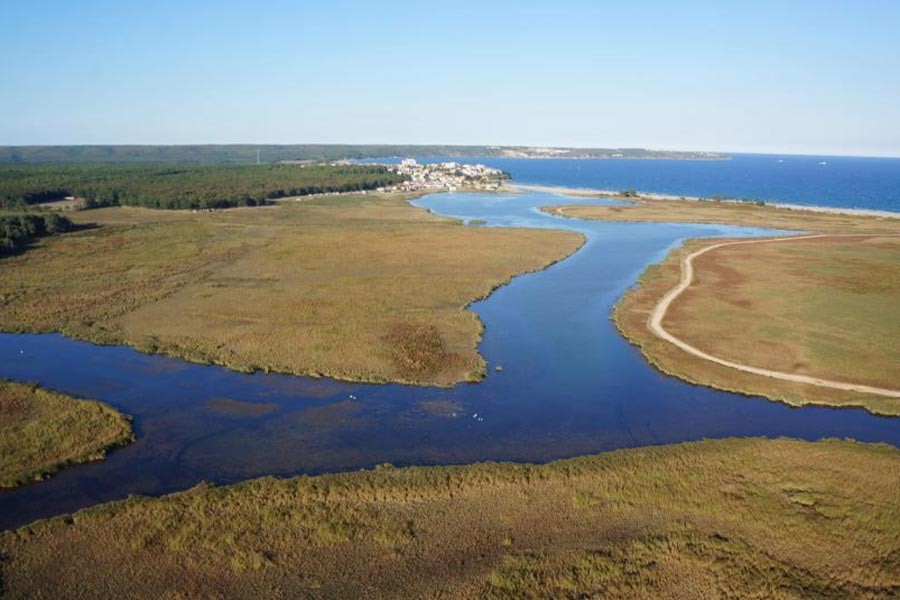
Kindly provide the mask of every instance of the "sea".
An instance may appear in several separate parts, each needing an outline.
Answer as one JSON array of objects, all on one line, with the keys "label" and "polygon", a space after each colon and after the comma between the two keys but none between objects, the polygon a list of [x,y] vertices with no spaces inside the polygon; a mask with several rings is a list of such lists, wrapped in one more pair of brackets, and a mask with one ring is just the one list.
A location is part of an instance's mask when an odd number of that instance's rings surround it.
[{"label": "sea", "polygon": [[429,163],[451,161],[484,164],[502,169],[511,175],[514,183],[612,190],[634,189],[638,191],[709,198],[716,196],[792,204],[900,212],[900,158],[882,158],[749,154],[736,154],[725,160],[616,159],[543,159],[476,157],[457,158],[423,157],[418,160]]}]

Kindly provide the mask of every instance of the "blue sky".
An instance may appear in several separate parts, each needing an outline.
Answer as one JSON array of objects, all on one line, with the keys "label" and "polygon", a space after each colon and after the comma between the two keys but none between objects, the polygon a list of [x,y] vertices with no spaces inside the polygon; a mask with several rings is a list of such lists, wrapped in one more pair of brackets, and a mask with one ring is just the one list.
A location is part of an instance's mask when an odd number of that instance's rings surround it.
[{"label": "blue sky", "polygon": [[214,1],[1,0],[0,5],[0,144],[157,143],[418,143],[606,146],[900,156],[900,1],[635,1],[474,2]]}]

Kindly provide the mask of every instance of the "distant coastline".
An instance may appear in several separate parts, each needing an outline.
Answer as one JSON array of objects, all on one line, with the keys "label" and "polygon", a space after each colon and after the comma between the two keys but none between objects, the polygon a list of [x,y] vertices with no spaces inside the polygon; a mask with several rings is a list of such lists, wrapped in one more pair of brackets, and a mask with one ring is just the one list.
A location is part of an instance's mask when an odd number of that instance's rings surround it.
[{"label": "distant coastline", "polygon": [[596,148],[517,146],[405,145],[352,145],[330,144],[263,145],[243,144],[224,145],[208,144],[192,145],[79,145],[57,146],[0,146],[0,164],[82,164],[86,163],[121,164],[213,164],[302,163],[310,161],[365,160],[390,157],[405,158],[430,157],[464,158],[487,157],[495,158],[642,159],[725,160],[731,157],[724,153],[633,148]]}]

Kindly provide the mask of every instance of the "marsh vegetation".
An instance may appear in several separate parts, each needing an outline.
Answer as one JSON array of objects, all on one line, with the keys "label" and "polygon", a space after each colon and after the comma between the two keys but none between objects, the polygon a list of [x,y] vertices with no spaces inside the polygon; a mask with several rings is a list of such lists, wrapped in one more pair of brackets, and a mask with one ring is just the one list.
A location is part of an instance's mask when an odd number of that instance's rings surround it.
[{"label": "marsh vegetation", "polygon": [[900,508],[895,491],[900,475],[900,453],[892,447],[841,441],[804,442],[787,440],[731,439],[619,451],[541,465],[485,463],[462,467],[404,468],[290,479],[259,479],[223,488],[204,486],[158,499],[135,498],[40,522],[0,536],[1,572],[5,593],[17,596],[115,595],[137,597],[233,595],[280,597],[642,597],[891,598],[900,591]]},{"label": "marsh vegetation", "polygon": [[96,227],[41,240],[29,252],[0,260],[0,328],[6,331],[54,331],[100,343],[124,343],[141,349],[248,371],[256,369],[369,381],[401,381],[442,385],[481,378],[485,365],[476,348],[482,323],[464,307],[520,273],[541,268],[573,252],[583,242],[580,235],[570,232],[467,227],[410,205],[403,195],[373,195],[346,197],[332,196],[262,208],[199,213],[119,207],[72,213],[73,220]]},{"label": "marsh vegetation", "polygon": [[130,443],[134,438],[129,419],[107,405],[99,402],[78,399],[32,386],[0,380],[0,488],[14,487],[43,478],[68,465],[103,459],[107,450]]}]

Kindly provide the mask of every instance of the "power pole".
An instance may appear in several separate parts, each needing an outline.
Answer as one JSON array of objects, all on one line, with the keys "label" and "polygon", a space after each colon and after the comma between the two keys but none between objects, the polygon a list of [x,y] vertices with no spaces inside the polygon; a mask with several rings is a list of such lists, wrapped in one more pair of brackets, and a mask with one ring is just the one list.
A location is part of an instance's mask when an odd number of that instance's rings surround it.
[{"label": "power pole", "polygon": [[260,165],[260,151],[261,150],[257,149],[257,157],[256,164],[259,165]]}]

